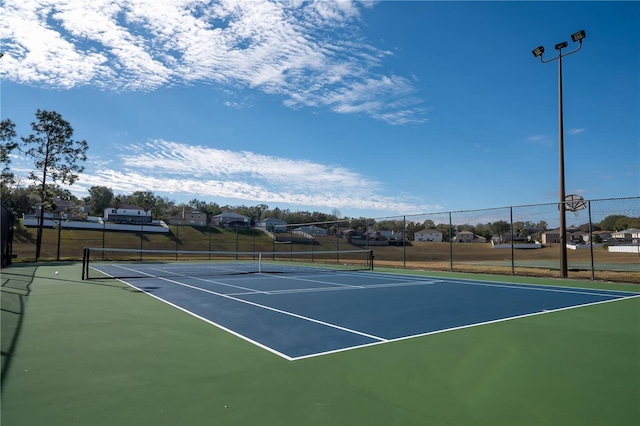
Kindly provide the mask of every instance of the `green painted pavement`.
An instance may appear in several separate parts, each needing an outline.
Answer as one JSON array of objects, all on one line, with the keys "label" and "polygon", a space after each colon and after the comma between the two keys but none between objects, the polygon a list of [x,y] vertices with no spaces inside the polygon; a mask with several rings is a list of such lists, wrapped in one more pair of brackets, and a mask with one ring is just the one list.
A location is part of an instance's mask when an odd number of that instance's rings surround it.
[{"label": "green painted pavement", "polygon": [[[3,366],[2,425],[468,425],[640,425],[640,299],[636,298],[412,339],[293,362],[289,362],[114,280],[81,282],[79,264],[48,264],[40,266],[17,265],[3,271],[2,324]],[[552,285],[599,286],[614,289],[638,289],[627,285],[550,280]],[[7,294],[20,293],[24,303],[21,312],[15,313],[15,297]],[[5,333],[18,337],[6,340]]]}]

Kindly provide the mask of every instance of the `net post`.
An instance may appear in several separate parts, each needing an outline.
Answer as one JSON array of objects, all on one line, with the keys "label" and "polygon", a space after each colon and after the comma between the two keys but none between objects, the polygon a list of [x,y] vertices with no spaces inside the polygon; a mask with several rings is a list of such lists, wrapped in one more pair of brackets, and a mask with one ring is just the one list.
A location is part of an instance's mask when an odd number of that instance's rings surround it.
[{"label": "net post", "polygon": [[373,271],[374,269],[374,256],[373,251],[371,248],[369,251],[369,259],[370,265],[369,270]]},{"label": "net post", "polygon": [[83,251],[82,272],[82,280],[87,280],[88,278],[88,268],[89,248],[84,247]]},{"label": "net post", "polygon": [[262,273],[262,253],[258,253],[258,272],[261,273]]}]

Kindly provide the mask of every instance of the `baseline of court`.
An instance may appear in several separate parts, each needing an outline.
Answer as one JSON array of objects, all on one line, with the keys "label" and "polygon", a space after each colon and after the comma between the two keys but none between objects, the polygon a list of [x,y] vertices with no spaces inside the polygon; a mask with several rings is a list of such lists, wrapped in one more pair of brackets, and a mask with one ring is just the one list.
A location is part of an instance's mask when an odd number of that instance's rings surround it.
[{"label": "baseline of court", "polygon": [[449,279],[367,272],[335,272],[337,273],[279,275],[259,274],[213,277],[186,277],[130,279],[125,282],[133,287],[289,360],[298,359],[452,330],[639,296],[626,292]]}]

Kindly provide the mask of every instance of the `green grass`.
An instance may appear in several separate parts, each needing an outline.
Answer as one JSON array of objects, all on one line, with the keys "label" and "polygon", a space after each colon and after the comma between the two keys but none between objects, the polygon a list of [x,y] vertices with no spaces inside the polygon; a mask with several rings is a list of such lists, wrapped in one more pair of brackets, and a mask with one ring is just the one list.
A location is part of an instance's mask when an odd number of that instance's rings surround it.
[{"label": "green grass", "polygon": [[[3,364],[2,425],[397,425],[640,425],[640,298],[635,298],[449,332],[292,362],[287,361],[114,280],[81,282],[79,264],[47,264],[39,266],[19,264],[3,270],[2,325]],[[562,285],[612,287],[604,283],[561,281]],[[10,297],[8,293],[20,295],[23,307]]]}]

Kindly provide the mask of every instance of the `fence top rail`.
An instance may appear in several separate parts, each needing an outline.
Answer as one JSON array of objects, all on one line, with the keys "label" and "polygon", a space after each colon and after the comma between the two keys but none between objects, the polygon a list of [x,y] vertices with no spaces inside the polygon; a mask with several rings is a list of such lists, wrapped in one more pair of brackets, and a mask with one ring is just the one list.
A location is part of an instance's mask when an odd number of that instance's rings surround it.
[{"label": "fence top rail", "polygon": [[[381,220],[390,219],[407,218],[419,216],[442,215],[458,213],[462,213],[479,212],[501,210],[515,208],[528,208],[532,207],[555,206],[559,204],[559,202],[551,202],[547,203],[528,204],[520,205],[508,206],[474,209],[433,212],[400,215],[371,218],[373,220]],[[592,202],[614,201],[633,200],[640,199],[640,196],[632,196],[628,197],[606,198],[599,199],[585,200],[587,203]],[[567,201],[564,202],[566,205]]]}]

